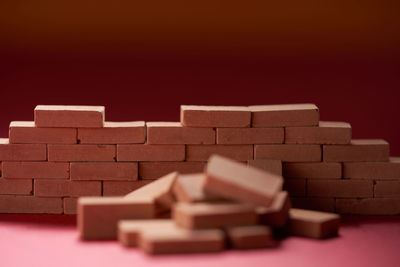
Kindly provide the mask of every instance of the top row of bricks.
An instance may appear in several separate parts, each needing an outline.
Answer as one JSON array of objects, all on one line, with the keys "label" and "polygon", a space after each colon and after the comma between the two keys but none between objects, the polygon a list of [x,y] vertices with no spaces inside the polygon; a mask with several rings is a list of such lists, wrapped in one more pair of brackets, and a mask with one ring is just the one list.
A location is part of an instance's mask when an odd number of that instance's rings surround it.
[{"label": "top row of bricks", "polygon": [[[288,104],[286,105],[264,105],[244,107],[234,106],[191,106],[181,105],[181,125],[189,127],[274,127],[297,126],[317,126],[319,122],[319,108],[314,104]],[[104,120],[105,106],[59,106],[38,105],[35,109],[35,123],[36,127],[60,127],[83,128],[97,128],[104,127]]]}]

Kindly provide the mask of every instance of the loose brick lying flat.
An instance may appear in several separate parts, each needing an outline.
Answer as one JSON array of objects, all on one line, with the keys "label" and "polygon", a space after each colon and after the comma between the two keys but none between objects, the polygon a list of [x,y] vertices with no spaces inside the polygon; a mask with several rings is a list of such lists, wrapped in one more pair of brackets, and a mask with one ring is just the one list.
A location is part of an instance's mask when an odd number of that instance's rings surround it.
[{"label": "loose brick lying flat", "polygon": [[186,145],[186,161],[207,161],[211,155],[216,154],[228,157],[235,160],[241,161],[245,161],[253,159],[253,145]]},{"label": "loose brick lying flat", "polygon": [[217,128],[216,137],[217,144],[280,144],[284,142],[284,128]]},{"label": "loose brick lying flat", "polygon": [[202,172],[207,162],[186,162],[139,162],[139,177],[142,179],[156,179],[169,173],[175,171],[177,171],[182,174]]},{"label": "loose brick lying flat", "polygon": [[353,162],[384,161],[389,161],[389,144],[385,140],[377,139],[353,139],[349,145],[324,145],[323,148],[324,161],[331,162]]},{"label": "loose brick lying flat", "polygon": [[38,213],[59,214],[63,213],[63,207],[62,198],[43,198],[31,196],[0,196],[0,213]]},{"label": "loose brick lying flat", "polygon": [[117,145],[117,157],[118,161],[183,161],[185,158],[185,145],[163,145],[133,144],[131,145]]},{"label": "loose brick lying flat", "polygon": [[210,158],[208,165],[205,170],[206,178],[204,185],[204,190],[209,193],[232,199],[251,203],[268,207],[272,202],[273,198],[282,188],[283,181],[282,177],[246,165],[220,156],[215,155]]},{"label": "loose brick lying flat", "polygon": [[298,144],[349,144],[351,140],[352,135],[352,131],[350,123],[340,122],[330,122],[320,121],[318,127],[285,127],[285,143]]},{"label": "loose brick lying flat", "polygon": [[285,178],[283,188],[284,190],[288,191],[288,192],[290,196],[299,197],[303,197],[307,195],[307,179],[299,178],[292,179],[290,178]]},{"label": "loose brick lying flat", "polygon": [[31,195],[33,186],[32,183],[32,179],[20,179],[16,180],[14,179],[10,179],[0,178],[0,194],[9,195]]},{"label": "loose brick lying flat", "polygon": [[78,145],[48,145],[48,161],[61,161],[65,162],[88,161],[115,161],[116,157],[116,145]]},{"label": "loose brick lying flat", "polygon": [[148,184],[154,181],[155,180],[140,180],[136,181],[103,181],[103,195],[106,196],[123,196]]},{"label": "loose brick lying flat", "polygon": [[303,198],[296,197],[292,197],[291,200],[292,206],[295,208],[301,209],[305,209],[330,212],[335,212],[335,199],[333,198],[316,198],[310,197],[306,198],[302,197]]},{"label": "loose brick lying flat", "polygon": [[291,209],[289,212],[289,230],[291,234],[301,236],[313,238],[324,238],[338,235],[338,231],[340,222],[340,216],[336,214],[323,212],[314,211],[298,209]]},{"label": "loose brick lying flat", "polygon": [[63,202],[64,214],[77,214],[77,204],[78,198],[72,197],[65,197],[67,198],[63,198]]},{"label": "loose brick lying flat", "polygon": [[400,157],[391,157],[388,162],[348,162],[344,163],[343,168],[343,177],[346,178],[369,179],[400,179]]},{"label": "loose brick lying flat", "polygon": [[397,181],[376,181],[374,185],[374,196],[375,198],[382,197],[391,197],[393,198],[400,197],[400,182],[399,180]]},{"label": "loose brick lying flat", "polygon": [[282,145],[254,145],[254,159],[279,159],[285,162],[317,162],[321,161],[321,145],[298,145],[284,144]]},{"label": "loose brick lying flat", "polygon": [[105,108],[102,106],[74,106],[52,105],[37,105],[34,111],[35,123],[36,127],[70,127],[74,128],[83,127],[103,127],[104,117],[104,112]]},{"label": "loose brick lying flat", "polygon": [[307,195],[314,197],[339,197],[343,198],[350,197],[362,197],[367,198],[373,196],[373,181],[369,180],[337,180],[309,179],[307,187]]},{"label": "loose brick lying flat", "polygon": [[0,138],[0,161],[45,161],[47,158],[46,144],[10,144],[8,138]]},{"label": "loose brick lying flat", "polygon": [[35,126],[35,122],[31,121],[14,121],[10,123],[9,132],[9,142],[17,144],[17,143],[24,144],[34,143],[37,144],[73,144],[77,143],[77,130],[74,128],[40,128]]},{"label": "loose brick lying flat", "polygon": [[62,162],[6,162],[6,161],[2,163],[3,177],[16,179],[20,178],[24,179],[29,178],[33,178],[38,179],[42,178],[53,179],[65,179],[69,178],[69,170],[70,164]]},{"label": "loose brick lying flat", "polygon": [[78,128],[78,137],[79,143],[84,144],[114,144],[145,143],[145,121],[139,121],[135,122],[104,122],[104,128]]},{"label": "loose brick lying flat", "polygon": [[250,205],[238,203],[181,203],[176,204],[173,209],[172,217],[177,225],[184,228],[189,229],[219,228],[224,227],[256,224],[259,221],[253,205]]},{"label": "loose brick lying flat", "polygon": [[101,196],[101,181],[80,181],[58,180],[34,180],[34,195],[42,197],[65,197],[69,196],[73,197],[84,196]]},{"label": "loose brick lying flat", "polygon": [[215,144],[215,130],[212,128],[205,128],[185,127],[184,128],[180,122],[146,122],[147,134],[147,143],[150,144]]},{"label": "loose brick lying flat", "polygon": [[366,198],[360,199],[356,198],[340,199],[336,199],[336,211],[341,214],[348,214],[371,215],[400,215],[400,198],[396,198]]},{"label": "loose brick lying flat", "polygon": [[249,127],[251,122],[251,113],[247,107],[227,106],[193,106],[181,105],[181,120],[182,125],[189,127]]},{"label": "loose brick lying flat", "polygon": [[174,194],[176,198],[179,202],[205,202],[216,201],[221,200],[221,198],[212,194],[207,193],[203,191],[203,187],[206,177],[203,173],[198,173],[196,174],[179,175],[174,184],[173,189]]},{"label": "loose brick lying flat", "polygon": [[138,164],[134,162],[133,163],[107,162],[98,162],[90,163],[73,162],[71,165],[71,180],[134,180],[138,180]]},{"label": "loose brick lying flat", "polygon": [[252,127],[273,127],[296,126],[314,126],[318,125],[319,119],[319,111],[317,106],[313,104],[289,104],[285,105],[268,105],[250,106],[249,109],[252,114]]},{"label": "loose brick lying flat", "polygon": [[320,178],[331,179],[338,178],[339,180],[342,176],[342,167],[341,163],[337,163],[333,162],[332,163],[322,162],[317,162],[313,163],[284,163],[283,168],[283,176],[289,178],[311,178],[316,179]]},{"label": "loose brick lying flat", "polygon": [[271,206],[267,208],[261,206],[256,209],[256,211],[259,217],[260,224],[263,224],[279,228],[285,226],[288,218],[288,213],[291,206],[289,198],[288,192],[284,191],[280,191],[276,196],[273,201]]},{"label": "loose brick lying flat", "polygon": [[232,248],[237,249],[252,249],[270,247],[273,245],[274,241],[272,232],[270,228],[266,226],[258,225],[254,225],[250,226],[240,226],[232,227],[227,229],[227,234],[229,242]]},{"label": "loose brick lying flat", "polygon": [[281,160],[265,159],[258,159],[256,160],[250,160],[247,162],[249,166],[255,167],[272,173],[278,175],[282,176],[282,164]]}]

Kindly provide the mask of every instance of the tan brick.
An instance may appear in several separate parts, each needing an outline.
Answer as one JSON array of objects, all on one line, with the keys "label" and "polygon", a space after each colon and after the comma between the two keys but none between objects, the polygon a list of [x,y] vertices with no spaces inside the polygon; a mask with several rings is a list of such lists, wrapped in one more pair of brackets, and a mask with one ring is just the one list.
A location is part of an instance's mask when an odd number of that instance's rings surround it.
[{"label": "tan brick", "polygon": [[307,182],[307,180],[305,179],[298,178],[294,179],[286,178],[284,180],[284,184],[283,186],[284,190],[288,191],[290,196],[294,196],[299,197],[306,196]]},{"label": "tan brick", "polygon": [[78,139],[79,143],[84,144],[116,144],[139,143],[145,143],[145,121],[138,121],[136,122],[104,122],[104,128],[78,128]]},{"label": "tan brick", "polygon": [[343,168],[343,174],[344,178],[370,179],[377,179],[381,180],[386,179],[392,180],[393,179],[400,179],[400,157],[391,157],[388,162],[348,162],[344,163]]},{"label": "tan brick", "polygon": [[195,174],[179,175],[175,182],[173,186],[173,192],[177,201],[182,202],[208,202],[221,200],[221,198],[212,194],[207,193],[203,190],[203,186],[206,178],[205,174],[201,173],[193,173]]},{"label": "tan brick", "polygon": [[336,211],[341,214],[348,214],[371,215],[400,215],[400,198],[365,198],[363,199],[349,198],[347,199],[336,199]]},{"label": "tan brick", "polygon": [[274,244],[274,240],[272,231],[270,227],[261,225],[252,225],[248,226],[241,226],[231,227],[227,229],[227,234],[229,243],[233,249],[252,249],[270,247]]},{"label": "tan brick", "polygon": [[389,144],[385,140],[377,139],[353,139],[349,145],[323,145],[323,160],[329,162],[349,162],[353,161],[357,162],[380,161],[389,161]]},{"label": "tan brick", "polygon": [[259,222],[268,226],[276,228],[280,228],[285,226],[288,218],[288,213],[291,206],[288,193],[287,191],[280,191],[275,197],[273,201],[271,206],[267,208],[261,206],[256,208],[256,211],[259,217]]},{"label": "tan brick", "polygon": [[77,214],[77,204],[78,198],[71,197],[67,197],[63,199],[63,202],[64,214]]},{"label": "tan brick", "polygon": [[254,150],[254,159],[278,159],[287,162],[317,162],[321,161],[321,145],[298,145],[284,144],[282,145],[255,145]]},{"label": "tan brick", "polygon": [[133,144],[131,145],[117,145],[117,157],[118,161],[183,161],[185,158],[185,145],[159,145],[137,144]]},{"label": "tan brick", "polygon": [[8,138],[0,138],[0,161],[44,161],[47,159],[46,150],[46,144],[10,144]]},{"label": "tan brick", "polygon": [[280,144],[284,142],[284,128],[217,128],[217,144]]},{"label": "tan brick", "polygon": [[31,196],[0,196],[0,213],[40,213],[61,214],[63,211],[63,204],[61,198],[43,198]]},{"label": "tan brick", "polygon": [[35,123],[36,127],[70,127],[74,128],[83,127],[103,127],[104,117],[104,106],[82,106],[44,105],[37,105],[34,111]]},{"label": "tan brick", "polygon": [[253,159],[253,145],[186,145],[186,161],[207,161],[211,155],[216,154],[240,161],[245,161]]},{"label": "tan brick", "polygon": [[77,130],[74,128],[42,128],[36,127],[34,121],[14,121],[10,123],[9,134],[9,142],[11,143],[18,144],[16,143],[25,144],[33,143],[36,144],[73,144],[77,143]]},{"label": "tan brick", "polygon": [[190,127],[249,127],[251,122],[251,113],[247,107],[219,106],[191,106],[181,105],[181,120],[182,125]]},{"label": "tan brick", "polygon": [[316,162],[314,163],[283,163],[283,176],[287,178],[306,178],[319,179],[317,178],[328,179],[341,178],[342,174],[342,165],[339,163]]},{"label": "tan brick", "polygon": [[248,160],[248,165],[254,167],[270,172],[274,174],[282,176],[282,164],[281,160],[267,159],[259,159],[255,160]]},{"label": "tan brick", "polygon": [[268,105],[250,106],[249,108],[252,114],[252,127],[273,127],[296,126],[313,126],[318,125],[319,119],[319,111],[317,106],[313,104],[286,104],[282,105]]},{"label": "tan brick", "polygon": [[291,200],[292,205],[294,208],[303,209],[322,211],[329,212],[335,212],[335,199],[333,198],[306,198],[292,197]]},{"label": "tan brick", "polygon": [[80,181],[58,180],[34,180],[34,195],[40,197],[65,197],[69,196],[73,197],[84,196],[101,196],[101,181]]},{"label": "tan brick", "polygon": [[139,180],[137,181],[103,181],[103,195],[106,196],[123,196],[137,189],[154,181],[152,180]]},{"label": "tan brick", "polygon": [[324,180],[320,179],[316,180],[309,178],[307,188],[307,195],[313,197],[336,197],[340,198],[353,197],[373,197],[373,182],[368,180]]},{"label": "tan brick", "polygon": [[33,185],[32,179],[17,179],[19,180],[10,179],[0,178],[0,194],[7,195],[31,195],[32,193],[32,183]]},{"label": "tan brick", "polygon": [[202,172],[207,162],[139,162],[139,177],[142,179],[156,179],[171,172],[176,171],[182,174]]},{"label": "tan brick", "polygon": [[88,162],[72,162],[70,166],[71,170],[71,180],[138,180],[138,165],[136,162],[132,163],[108,162],[96,162],[92,163]]},{"label": "tan brick", "polygon": [[180,122],[146,122],[147,132],[147,143],[150,144],[215,144],[215,130],[212,128],[203,128],[187,127],[183,127]]},{"label": "tan brick", "polygon": [[285,143],[292,144],[349,144],[351,140],[352,135],[352,131],[350,123],[340,122],[330,122],[320,121],[318,127],[285,127]]},{"label": "tan brick", "polygon": [[42,178],[51,179],[65,179],[69,178],[69,163],[59,162],[6,162],[6,161],[2,163],[3,173],[3,177],[8,178],[13,178],[15,179],[20,178],[24,179],[27,178],[38,179]]},{"label": "tan brick", "polygon": [[374,197],[381,197],[396,198],[400,198],[400,181],[376,181],[374,187]]},{"label": "tan brick", "polygon": [[115,161],[116,155],[116,145],[48,145],[48,161],[62,161],[66,162],[81,161]]}]

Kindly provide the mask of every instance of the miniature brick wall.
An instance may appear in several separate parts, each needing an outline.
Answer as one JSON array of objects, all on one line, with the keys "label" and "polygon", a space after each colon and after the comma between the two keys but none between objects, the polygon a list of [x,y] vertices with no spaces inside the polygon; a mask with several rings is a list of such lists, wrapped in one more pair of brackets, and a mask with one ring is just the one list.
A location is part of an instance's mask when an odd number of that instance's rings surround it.
[{"label": "miniature brick wall", "polygon": [[219,154],[285,176],[285,188],[289,193],[294,207],[305,208],[349,214],[400,214],[400,158],[389,158],[389,144],[383,140],[351,140],[351,125],[343,122],[319,122],[319,109],[314,104],[280,105],[235,107],[181,106],[181,122],[104,122],[104,107],[90,106],[36,106],[34,122],[10,122],[9,138],[0,139],[1,176],[0,181],[0,213],[76,213],[76,199],[81,196],[113,196],[126,194],[172,171],[183,173],[193,173],[202,171],[210,155]]}]

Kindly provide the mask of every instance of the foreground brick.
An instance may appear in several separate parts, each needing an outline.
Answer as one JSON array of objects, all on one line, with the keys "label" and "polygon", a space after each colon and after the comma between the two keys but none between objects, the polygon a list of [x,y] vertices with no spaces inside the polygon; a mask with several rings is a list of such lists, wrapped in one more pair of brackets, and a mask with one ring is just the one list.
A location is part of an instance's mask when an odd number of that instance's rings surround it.
[{"label": "foreground brick", "polygon": [[171,172],[176,171],[182,174],[195,173],[202,172],[207,162],[139,162],[139,177],[142,179],[156,179]]},{"label": "foreground brick", "polygon": [[254,145],[254,159],[278,159],[287,162],[317,162],[321,161],[321,145],[296,145],[284,144],[282,145]]},{"label": "foreground brick", "polygon": [[106,196],[123,196],[146,185],[154,181],[155,180],[140,180],[136,181],[103,181],[103,195]]},{"label": "foreground brick", "polygon": [[115,144],[138,143],[145,143],[145,121],[138,121],[136,122],[104,122],[104,128],[78,128],[78,139],[79,143],[84,144]]},{"label": "foreground brick", "polygon": [[212,194],[207,193],[203,190],[203,186],[207,177],[202,173],[193,173],[195,174],[179,175],[175,182],[173,186],[173,192],[178,202],[190,202],[188,203],[197,202],[209,202],[221,200],[221,198]]},{"label": "foreground brick", "polygon": [[41,197],[65,197],[69,196],[73,197],[84,196],[101,196],[101,181],[80,181],[58,180],[34,180],[34,195]]},{"label": "foreground brick", "polygon": [[253,145],[186,145],[186,161],[207,161],[211,155],[216,154],[228,157],[235,160],[241,161],[245,161],[253,159]]},{"label": "foreground brick", "polygon": [[32,179],[21,179],[17,180],[11,179],[0,178],[0,194],[9,195],[31,195],[32,193],[32,183],[33,185]]},{"label": "foreground brick", "polygon": [[276,228],[280,228],[285,226],[289,215],[288,213],[290,208],[291,208],[291,204],[289,198],[288,192],[284,191],[280,191],[275,197],[273,201],[271,206],[267,208],[261,206],[256,208],[256,211],[259,217],[259,222],[268,226]]},{"label": "foreground brick", "polygon": [[217,128],[217,144],[278,144],[284,142],[284,128]]},{"label": "foreground brick", "polygon": [[390,197],[394,198],[399,197],[400,199],[400,181],[376,181],[374,187],[374,197]]},{"label": "foreground brick", "polygon": [[227,229],[227,234],[229,243],[233,249],[251,249],[271,247],[274,243],[273,233],[270,227],[261,225],[252,225],[250,226],[241,226],[231,227]]},{"label": "foreground brick", "polygon": [[0,161],[44,161],[47,159],[46,150],[46,144],[10,144],[8,138],[0,138]]},{"label": "foreground brick", "polygon": [[81,161],[115,161],[116,157],[116,146],[112,145],[48,145],[48,161],[62,161],[66,162]]},{"label": "foreground brick", "polygon": [[64,214],[77,214],[77,206],[78,198],[72,197],[67,197],[63,199],[63,202]]},{"label": "foreground brick", "polygon": [[183,161],[185,158],[185,145],[163,145],[133,144],[131,145],[117,145],[117,157],[118,161]]},{"label": "foreground brick", "polygon": [[342,198],[351,197],[373,197],[373,181],[365,180],[325,180],[319,179],[317,180],[313,179],[309,179],[307,189],[307,195],[313,197],[338,197]]},{"label": "foreground brick", "polygon": [[106,109],[102,106],[74,106],[52,105],[37,105],[34,111],[35,123],[36,127],[69,127],[73,128],[84,127],[103,127],[104,117],[104,111]]},{"label": "foreground brick", "polygon": [[317,106],[313,104],[288,104],[284,105],[270,105],[250,106],[249,108],[252,113],[252,127],[274,127],[297,126],[314,126],[318,125],[319,119],[319,111]]},{"label": "foreground brick", "polygon": [[71,164],[71,180],[138,180],[138,163],[124,163],[110,162],[106,162],[84,163],[76,162]]},{"label": "foreground brick", "polygon": [[63,204],[61,198],[43,198],[31,196],[0,196],[0,213],[38,213],[61,214],[63,211]]},{"label": "foreground brick", "polygon": [[181,122],[183,126],[192,127],[249,127],[251,120],[251,113],[247,107],[218,106],[189,106],[181,105]]},{"label": "foreground brick", "polygon": [[255,160],[248,160],[248,165],[254,167],[270,172],[274,174],[282,176],[282,164],[281,160],[267,159],[259,159]]},{"label": "foreground brick", "polygon": [[336,199],[336,211],[341,214],[348,214],[371,215],[400,215],[400,198],[365,198],[363,199],[349,198],[347,199]]},{"label": "foreground brick", "polygon": [[324,161],[331,162],[353,162],[384,161],[389,161],[389,144],[385,140],[377,139],[353,139],[349,145],[323,145],[323,155]]},{"label": "foreground brick", "polygon": [[320,211],[331,212],[335,212],[335,199],[333,198],[307,198],[291,197],[291,201],[292,205],[294,208]]},{"label": "foreground brick", "polygon": [[17,143],[24,144],[34,143],[37,144],[73,144],[77,143],[77,130],[73,128],[42,128],[36,127],[34,121],[14,121],[10,123],[9,134],[9,142],[17,144]]},{"label": "foreground brick", "polygon": [[25,179],[26,178],[32,178],[39,179],[43,178],[50,179],[65,179],[69,178],[69,163],[57,162],[3,162],[2,165],[3,173],[3,177],[16,179],[19,178]]},{"label": "foreground brick", "polygon": [[350,162],[344,163],[343,168],[343,174],[344,178],[370,179],[377,179],[381,180],[383,179],[394,180],[392,179],[399,180],[400,178],[400,157],[391,157],[388,162]]},{"label": "foreground brick", "polygon": [[289,178],[309,178],[316,179],[320,178],[331,179],[337,178],[340,179],[342,175],[342,165],[339,163],[316,162],[314,163],[284,163],[283,168],[283,176]]}]

